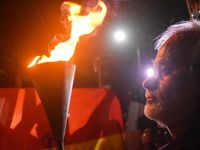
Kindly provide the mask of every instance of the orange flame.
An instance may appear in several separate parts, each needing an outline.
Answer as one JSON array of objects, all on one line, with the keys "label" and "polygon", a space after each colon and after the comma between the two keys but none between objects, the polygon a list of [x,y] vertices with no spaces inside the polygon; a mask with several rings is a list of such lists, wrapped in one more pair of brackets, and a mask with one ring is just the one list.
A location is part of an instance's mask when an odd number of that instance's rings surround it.
[{"label": "orange flame", "polygon": [[70,14],[68,17],[68,20],[71,21],[72,28],[71,29],[71,37],[68,41],[59,43],[57,46],[55,46],[54,50],[51,50],[50,54],[50,58],[45,55],[40,56],[36,56],[29,66],[27,67],[30,67],[36,64],[37,63],[38,64],[47,62],[60,61],[67,61],[73,56],[77,42],[78,42],[80,36],[85,34],[89,34],[93,32],[96,27],[100,25],[105,17],[107,9],[105,5],[102,1],[99,1],[97,7],[95,8],[99,8],[100,7],[101,9],[97,11],[92,10],[87,16],[81,16],[79,15],[81,8],[81,6],[70,2],[65,2],[61,5],[64,7],[65,7],[69,8]]}]

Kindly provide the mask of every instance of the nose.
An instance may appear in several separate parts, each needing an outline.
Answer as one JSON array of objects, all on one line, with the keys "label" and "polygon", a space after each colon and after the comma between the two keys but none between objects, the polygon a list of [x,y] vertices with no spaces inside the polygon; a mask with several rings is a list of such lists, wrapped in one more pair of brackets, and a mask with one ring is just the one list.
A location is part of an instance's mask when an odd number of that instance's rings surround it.
[{"label": "nose", "polygon": [[143,88],[149,90],[149,91],[153,91],[157,89],[158,87],[158,79],[157,81],[156,77],[151,77],[147,78],[146,80],[144,80],[143,84]]}]

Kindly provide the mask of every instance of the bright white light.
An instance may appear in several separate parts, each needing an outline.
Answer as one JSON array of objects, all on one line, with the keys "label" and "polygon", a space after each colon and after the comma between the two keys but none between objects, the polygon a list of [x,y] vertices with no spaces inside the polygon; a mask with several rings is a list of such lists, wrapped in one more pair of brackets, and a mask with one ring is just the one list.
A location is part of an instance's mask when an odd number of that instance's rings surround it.
[{"label": "bright white light", "polygon": [[114,37],[117,41],[124,41],[125,37],[126,37],[124,32],[119,30],[115,32]]},{"label": "bright white light", "polygon": [[150,67],[147,71],[147,73],[148,77],[152,77],[154,74],[154,70],[151,68]]}]

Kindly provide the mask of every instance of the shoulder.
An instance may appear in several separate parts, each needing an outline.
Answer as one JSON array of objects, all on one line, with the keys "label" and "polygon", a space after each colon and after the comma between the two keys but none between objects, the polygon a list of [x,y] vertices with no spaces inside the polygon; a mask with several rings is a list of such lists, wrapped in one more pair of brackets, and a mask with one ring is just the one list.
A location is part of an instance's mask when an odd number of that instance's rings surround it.
[{"label": "shoulder", "polygon": [[193,135],[190,136],[180,137],[173,140],[169,143],[165,145],[165,146],[160,149],[161,150],[200,150],[200,135],[198,136],[191,136]]}]

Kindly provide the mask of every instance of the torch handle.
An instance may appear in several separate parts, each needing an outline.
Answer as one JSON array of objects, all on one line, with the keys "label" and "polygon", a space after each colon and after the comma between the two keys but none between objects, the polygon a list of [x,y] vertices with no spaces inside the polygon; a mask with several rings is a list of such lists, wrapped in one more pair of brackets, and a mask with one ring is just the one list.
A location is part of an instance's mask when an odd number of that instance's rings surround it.
[{"label": "torch handle", "polygon": [[57,142],[58,146],[58,150],[64,150],[64,143],[62,142]]}]

